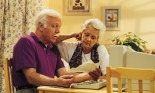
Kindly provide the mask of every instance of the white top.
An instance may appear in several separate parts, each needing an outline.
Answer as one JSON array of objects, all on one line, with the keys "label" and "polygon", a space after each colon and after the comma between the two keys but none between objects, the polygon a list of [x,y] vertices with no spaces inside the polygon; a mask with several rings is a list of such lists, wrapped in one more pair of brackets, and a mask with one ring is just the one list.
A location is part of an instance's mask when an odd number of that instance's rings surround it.
[{"label": "white top", "polygon": [[[73,54],[78,44],[78,42],[60,42],[62,43],[58,43],[57,45],[62,58],[67,62],[69,62],[72,57]],[[106,66],[109,65],[109,55],[104,45],[100,44],[97,49],[99,56],[100,67],[103,74],[106,74]],[[82,63],[86,62],[90,60],[92,61],[91,58],[91,52],[87,54],[84,54],[82,51]],[[95,62],[94,64],[96,64]]]}]

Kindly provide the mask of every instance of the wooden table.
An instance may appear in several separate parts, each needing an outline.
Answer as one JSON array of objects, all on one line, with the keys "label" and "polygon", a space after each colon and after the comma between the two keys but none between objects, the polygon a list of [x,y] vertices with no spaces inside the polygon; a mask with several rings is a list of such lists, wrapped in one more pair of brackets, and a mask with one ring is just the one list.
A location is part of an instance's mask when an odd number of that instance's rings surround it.
[{"label": "wooden table", "polygon": [[69,88],[55,87],[45,86],[41,86],[37,88],[39,91],[39,93],[106,93],[106,88],[105,87],[98,90],[86,89],[77,89]]},{"label": "wooden table", "polygon": [[[39,93],[107,93],[106,87],[104,87],[98,90],[86,89],[78,89],[68,88],[56,87],[44,86],[40,86],[37,88],[39,91]],[[134,91],[131,93],[139,93],[139,91]],[[143,91],[143,93],[151,93],[148,91]],[[121,92],[124,93],[129,93],[127,92]],[[119,93],[117,92],[112,92],[115,93]]]}]

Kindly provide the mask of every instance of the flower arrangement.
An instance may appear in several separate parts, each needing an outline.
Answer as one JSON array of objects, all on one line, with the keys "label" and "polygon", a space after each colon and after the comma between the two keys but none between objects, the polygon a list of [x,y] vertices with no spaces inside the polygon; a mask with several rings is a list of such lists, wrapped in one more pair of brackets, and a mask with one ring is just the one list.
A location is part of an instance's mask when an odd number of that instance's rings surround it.
[{"label": "flower arrangement", "polygon": [[131,32],[126,33],[128,34],[124,34],[120,36],[118,36],[113,39],[112,38],[112,42],[116,45],[125,45],[130,47],[136,51],[139,52],[144,52],[146,49],[146,44],[147,42],[142,40],[142,39],[137,36]]}]

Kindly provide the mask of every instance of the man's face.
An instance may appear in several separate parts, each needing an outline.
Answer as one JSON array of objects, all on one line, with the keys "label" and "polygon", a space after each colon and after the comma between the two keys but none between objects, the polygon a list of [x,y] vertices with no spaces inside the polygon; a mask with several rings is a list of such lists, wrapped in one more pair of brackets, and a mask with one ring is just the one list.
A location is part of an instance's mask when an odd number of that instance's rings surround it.
[{"label": "man's face", "polygon": [[92,48],[98,41],[99,35],[99,31],[97,29],[93,28],[93,26],[92,25],[88,25],[86,29],[82,32],[82,44],[83,48],[89,49],[93,49]]},{"label": "man's face", "polygon": [[44,30],[42,34],[43,34],[44,41],[47,43],[51,42],[52,43],[54,44],[56,42],[57,38],[57,34],[61,33],[60,32],[61,23],[61,19],[60,18],[47,16],[47,23],[45,28],[44,26]]}]

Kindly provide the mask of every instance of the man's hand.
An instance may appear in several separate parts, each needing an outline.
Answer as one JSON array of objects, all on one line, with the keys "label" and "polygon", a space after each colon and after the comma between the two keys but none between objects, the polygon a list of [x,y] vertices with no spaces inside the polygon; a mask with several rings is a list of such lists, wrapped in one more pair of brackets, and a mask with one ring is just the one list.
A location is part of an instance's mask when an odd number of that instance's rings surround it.
[{"label": "man's hand", "polygon": [[101,70],[99,69],[101,68],[96,68],[96,70],[89,72],[89,74],[93,79],[93,80],[97,81],[95,80],[99,80],[98,79],[102,74]]},{"label": "man's hand", "polygon": [[74,76],[72,75],[64,75],[57,78],[57,85],[56,83],[57,86],[68,87],[74,82]]}]

